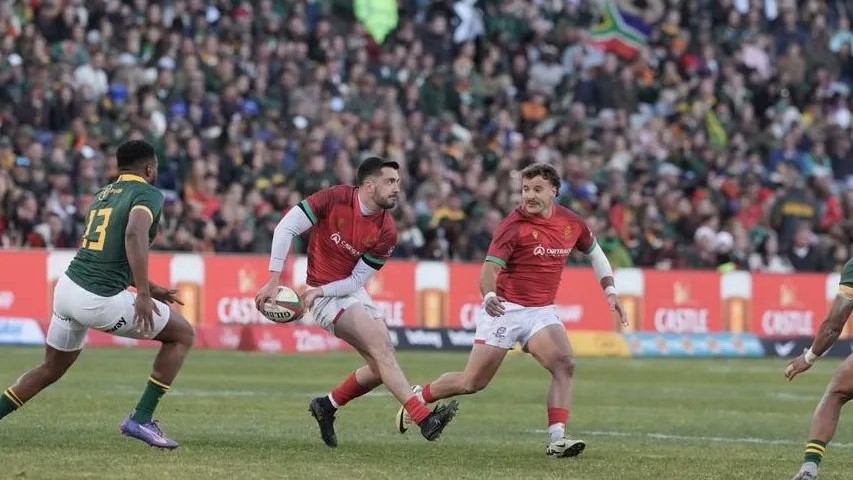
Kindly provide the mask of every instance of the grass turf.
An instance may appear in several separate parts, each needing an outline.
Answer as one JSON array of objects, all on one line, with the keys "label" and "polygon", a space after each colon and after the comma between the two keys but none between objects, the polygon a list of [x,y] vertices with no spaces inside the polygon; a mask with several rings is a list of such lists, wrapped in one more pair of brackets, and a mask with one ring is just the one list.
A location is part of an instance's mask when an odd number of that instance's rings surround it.
[{"label": "grass turf", "polygon": [[[307,401],[337,385],[359,362],[354,353],[317,356],[277,356],[231,352],[193,351],[171,392],[165,396],[155,416],[168,434],[183,444],[176,452],[158,451],[118,434],[118,425],[136,403],[144,388],[154,351],[88,350],[62,381],[0,422],[0,478],[32,479],[99,478],[120,479],[156,477],[187,479],[239,478],[398,479],[526,478],[541,479],[789,479],[799,466],[812,412],[837,361],[827,358],[789,385],[782,377],[785,360],[695,360],[579,359],[570,433],[588,441],[587,451],[577,459],[551,459],[544,456],[548,375],[528,356],[510,354],[492,385],[475,396],[461,398],[460,413],[438,442],[427,443],[414,428],[402,436],[394,431],[395,400],[383,389],[355,401],[339,412],[337,424],[340,447],[333,450],[322,445],[315,422],[307,412]],[[425,383],[444,371],[464,367],[465,354],[401,352],[400,360],[411,381]],[[842,413],[842,424],[823,464],[821,479],[843,479],[853,470],[853,431]],[[0,348],[0,387],[4,388],[42,357],[40,348]]]}]

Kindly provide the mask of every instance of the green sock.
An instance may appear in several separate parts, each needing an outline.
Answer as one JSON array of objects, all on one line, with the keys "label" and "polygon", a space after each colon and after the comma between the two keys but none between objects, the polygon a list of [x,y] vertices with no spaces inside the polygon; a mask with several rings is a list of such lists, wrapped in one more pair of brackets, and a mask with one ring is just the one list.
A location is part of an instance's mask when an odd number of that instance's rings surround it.
[{"label": "green sock", "polygon": [[0,397],[0,419],[11,413],[22,406],[24,404],[18,398],[11,388],[8,388]]},{"label": "green sock", "polygon": [[151,421],[155,410],[162,396],[168,391],[170,387],[164,383],[157,380],[150,376],[146,388],[137,406],[133,415],[134,420],[141,423]]},{"label": "green sock", "polygon": [[814,439],[807,442],[804,459],[804,463],[811,462],[819,465],[821,461],[823,456],[826,452],[826,442]]}]

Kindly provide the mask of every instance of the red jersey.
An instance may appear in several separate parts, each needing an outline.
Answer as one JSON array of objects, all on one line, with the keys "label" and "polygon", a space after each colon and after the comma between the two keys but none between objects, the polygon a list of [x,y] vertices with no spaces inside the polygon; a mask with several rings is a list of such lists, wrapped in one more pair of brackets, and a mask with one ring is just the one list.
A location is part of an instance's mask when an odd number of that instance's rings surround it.
[{"label": "red jersey", "polygon": [[324,189],[313,194],[299,204],[314,226],[311,232],[307,255],[308,259],[307,284],[315,287],[350,277],[360,258],[376,270],[380,269],[391,254],[396,245],[398,236],[395,222],[388,211],[384,210],[367,216],[362,213],[356,187],[341,185]]},{"label": "red jersey", "polygon": [[510,302],[529,307],[544,306],[554,304],[563,269],[571,250],[576,247],[586,254],[590,253],[596,244],[595,238],[582,218],[565,207],[554,205],[552,216],[548,218],[527,214],[522,205],[514,211],[496,228],[486,259],[502,267],[497,277],[497,294]]}]

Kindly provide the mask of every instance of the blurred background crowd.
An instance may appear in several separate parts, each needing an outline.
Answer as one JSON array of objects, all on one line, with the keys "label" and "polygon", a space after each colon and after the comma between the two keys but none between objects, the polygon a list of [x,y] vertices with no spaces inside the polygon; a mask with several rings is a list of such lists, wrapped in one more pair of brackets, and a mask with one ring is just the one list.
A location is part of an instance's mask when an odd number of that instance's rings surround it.
[{"label": "blurred background crowd", "polygon": [[776,272],[837,270],[850,257],[853,240],[853,38],[851,1],[787,0],[623,0],[608,5],[649,27],[618,48],[601,42],[603,4],[587,0],[399,0],[398,10],[358,22],[361,1],[273,1],[34,0],[2,3],[0,14],[0,232],[3,247],[76,248],[93,193],[117,174],[112,149],[126,138],[146,138],[159,149],[160,169],[157,185],[166,198],[156,250],[268,253],[273,230],[283,211],[317,190],[338,183],[353,183],[356,164],[367,155],[383,155],[404,165],[405,196],[394,213],[401,233],[397,257],[481,262],[497,223],[520,202],[519,169],[534,161],[553,163],[564,178],[558,201],[585,216],[615,267],[739,269]]}]

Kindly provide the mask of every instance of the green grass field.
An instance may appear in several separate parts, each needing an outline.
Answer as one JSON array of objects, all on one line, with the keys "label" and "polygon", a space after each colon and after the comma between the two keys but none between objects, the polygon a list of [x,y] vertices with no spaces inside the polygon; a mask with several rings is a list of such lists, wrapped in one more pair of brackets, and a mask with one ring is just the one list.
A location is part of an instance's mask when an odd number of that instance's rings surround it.
[{"label": "green grass field", "polygon": [[[118,434],[118,424],[135,404],[147,377],[153,351],[89,350],[61,382],[0,423],[0,478],[32,479],[87,478],[265,479],[269,478],[368,479],[422,478],[427,479],[489,478],[574,479],[789,479],[798,467],[812,411],[837,360],[827,359],[790,385],[782,377],[783,360],[674,360],[580,359],[570,432],[589,441],[587,451],[577,459],[548,459],[544,454],[547,375],[529,356],[511,355],[491,387],[477,395],[461,399],[460,413],[438,442],[428,443],[413,431],[401,437],[392,427],[397,404],[384,389],[352,403],[338,414],[339,449],[325,448],[306,407],[309,398],[328,391],[359,363],[356,355],[290,356],[194,351],[172,391],[164,398],[157,413],[167,433],[183,444],[176,452],[161,452]],[[464,353],[402,353],[400,358],[411,380],[421,383],[446,370],[463,367]],[[821,479],[848,479],[853,468],[853,420],[844,421],[824,463]],[[0,353],[0,386],[4,387],[41,359],[40,348],[1,348]]]}]

